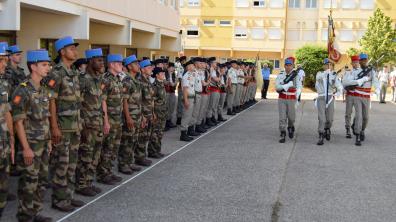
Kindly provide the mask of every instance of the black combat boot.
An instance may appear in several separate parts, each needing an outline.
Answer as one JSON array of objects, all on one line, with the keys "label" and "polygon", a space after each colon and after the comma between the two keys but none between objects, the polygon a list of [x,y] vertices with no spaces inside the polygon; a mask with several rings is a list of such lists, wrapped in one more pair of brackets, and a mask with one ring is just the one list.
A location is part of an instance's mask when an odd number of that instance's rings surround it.
[{"label": "black combat boot", "polygon": [[294,137],[294,132],[295,130],[294,125],[293,127],[289,127],[287,128],[288,130],[288,134],[290,139],[293,139]]},{"label": "black combat boot", "polygon": [[351,127],[352,129],[353,135],[357,135],[356,131],[355,133],[355,129],[354,125],[355,127],[354,122]]},{"label": "black combat boot", "polygon": [[356,135],[356,139],[355,144],[357,146],[361,146],[361,142],[360,135]]},{"label": "black combat boot", "polygon": [[202,123],[201,125],[196,125],[195,127],[195,131],[199,133],[205,133],[208,131],[206,130],[202,127]]},{"label": "black combat boot", "polygon": [[189,142],[193,140],[193,138],[188,136],[187,133],[187,131],[181,131],[180,141],[182,141]]},{"label": "black combat boot", "polygon": [[224,122],[228,120],[226,119],[224,119],[220,113],[218,116],[218,121]]},{"label": "black combat boot", "polygon": [[216,125],[217,125],[221,122],[217,120],[215,120],[217,119],[213,116],[212,115],[211,121]]},{"label": "black combat boot", "polygon": [[232,109],[228,109],[227,111],[227,115],[235,115],[235,114]]},{"label": "black combat boot", "polygon": [[200,134],[196,132],[195,133],[194,126],[189,126],[188,128],[187,135],[190,136],[194,136],[192,137],[196,136],[199,136]]},{"label": "black combat boot", "polygon": [[208,125],[204,122],[206,121],[204,119],[201,123],[201,127],[206,130],[207,130],[211,128],[212,127]]},{"label": "black combat boot", "polygon": [[328,142],[331,138],[331,133],[330,128],[326,128],[325,131],[325,137]]},{"label": "black combat boot", "polygon": [[351,131],[349,127],[346,127],[346,138],[350,138],[348,139],[352,138]]},{"label": "black combat boot", "polygon": [[363,130],[362,130],[360,134],[360,139],[362,142],[365,141],[365,134]]},{"label": "black combat boot", "polygon": [[280,137],[279,143],[285,143],[286,139],[286,131],[282,131]]},{"label": "black combat boot", "polygon": [[211,118],[206,118],[206,125],[207,125],[212,127],[216,125],[212,120]]},{"label": "black combat boot", "polygon": [[167,120],[165,126],[164,130],[165,132],[170,130],[169,124]]},{"label": "black combat boot", "polygon": [[319,141],[318,139],[317,145],[323,145],[324,143],[324,134],[323,133],[319,133]]},{"label": "black combat boot", "polygon": [[172,121],[173,120],[168,120],[169,122],[169,128],[174,128],[178,125],[173,124]]},{"label": "black combat boot", "polygon": [[239,113],[240,111],[238,106],[236,106],[235,108],[234,106],[233,112],[235,113]]},{"label": "black combat boot", "polygon": [[183,118],[178,117],[177,120],[176,124],[179,125],[181,125],[181,119]]}]

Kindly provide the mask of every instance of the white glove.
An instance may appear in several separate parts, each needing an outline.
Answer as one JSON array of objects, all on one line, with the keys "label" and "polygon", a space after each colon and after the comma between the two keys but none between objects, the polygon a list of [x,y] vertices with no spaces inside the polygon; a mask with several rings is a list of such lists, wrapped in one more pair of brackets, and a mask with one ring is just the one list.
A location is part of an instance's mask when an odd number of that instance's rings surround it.
[{"label": "white glove", "polygon": [[342,93],[341,91],[336,91],[338,92],[334,95],[337,97],[339,97],[343,94]]},{"label": "white glove", "polygon": [[363,77],[363,78],[357,80],[358,85],[361,86],[367,81],[368,81],[368,78],[367,77]]},{"label": "white glove", "polygon": [[289,88],[293,86],[293,81],[291,81],[286,84],[282,85],[282,88],[286,91],[288,91]]}]

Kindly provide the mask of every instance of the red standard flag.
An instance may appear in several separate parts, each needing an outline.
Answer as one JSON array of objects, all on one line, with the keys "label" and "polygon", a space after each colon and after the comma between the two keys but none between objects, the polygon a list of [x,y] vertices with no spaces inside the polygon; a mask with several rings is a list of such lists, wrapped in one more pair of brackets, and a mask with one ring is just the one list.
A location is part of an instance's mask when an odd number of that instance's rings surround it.
[{"label": "red standard flag", "polygon": [[328,51],[329,59],[333,60],[334,62],[338,62],[340,59],[341,58],[341,54],[335,49],[334,44],[335,40],[334,25],[332,15],[332,10],[330,10],[330,14],[328,17]]}]

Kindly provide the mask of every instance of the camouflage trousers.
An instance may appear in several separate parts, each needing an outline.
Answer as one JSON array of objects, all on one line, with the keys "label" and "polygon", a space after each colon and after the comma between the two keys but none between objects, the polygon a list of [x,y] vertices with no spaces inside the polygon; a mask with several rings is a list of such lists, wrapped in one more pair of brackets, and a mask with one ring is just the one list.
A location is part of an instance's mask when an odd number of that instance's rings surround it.
[{"label": "camouflage trousers", "polygon": [[126,125],[125,127],[124,125],[122,132],[121,143],[118,154],[118,164],[119,168],[126,167],[130,167],[134,162],[134,153],[138,145],[138,132],[136,128],[137,125],[138,127],[136,120],[135,122],[135,126],[136,127],[131,130],[127,129]]},{"label": "camouflage trousers", "polygon": [[95,174],[99,161],[101,154],[103,138],[102,127],[98,125],[98,128],[84,128],[81,132],[81,143],[78,152],[78,160],[76,172],[76,189],[82,189],[91,186],[94,179]]},{"label": "camouflage trousers", "polygon": [[54,205],[62,207],[71,204],[71,200],[73,196],[75,185],[75,174],[78,158],[78,151],[80,143],[80,134],[77,132],[63,132],[61,142],[53,147],[53,151],[50,158],[50,167],[52,175],[52,191],[53,189],[52,198],[52,202]]},{"label": "camouflage trousers", "polygon": [[122,124],[112,124],[110,128],[110,130],[109,134],[104,137],[99,163],[97,169],[97,178],[102,179],[107,176],[112,174],[113,165],[113,161],[116,160],[117,155],[121,140],[122,132],[122,128],[119,126]]},{"label": "camouflage trousers", "polygon": [[10,160],[10,155],[9,146],[7,141],[3,141],[0,137],[0,209],[2,210],[5,206],[7,202],[7,197],[9,185],[9,180]]},{"label": "camouflage trousers", "polygon": [[138,132],[138,144],[135,151],[135,159],[137,160],[141,160],[146,158],[147,156],[147,147],[150,139],[151,129],[153,125],[152,124],[150,122],[146,128],[143,128],[139,127]]},{"label": "camouflage trousers", "polygon": [[48,141],[29,141],[30,148],[31,148],[34,154],[33,162],[30,166],[25,165],[23,157],[22,147],[19,147],[20,152],[17,153],[16,160],[17,167],[21,174],[18,184],[18,209],[17,216],[18,220],[23,221],[31,219],[40,212],[43,208],[44,190],[44,186],[48,181],[44,178],[48,178],[48,167],[49,157],[47,145]]},{"label": "camouflage trousers", "polygon": [[164,134],[164,130],[166,122],[166,118],[164,117],[158,117],[157,121],[152,125],[149,143],[148,146],[148,152],[149,154],[160,153],[161,151],[162,143],[162,139]]}]

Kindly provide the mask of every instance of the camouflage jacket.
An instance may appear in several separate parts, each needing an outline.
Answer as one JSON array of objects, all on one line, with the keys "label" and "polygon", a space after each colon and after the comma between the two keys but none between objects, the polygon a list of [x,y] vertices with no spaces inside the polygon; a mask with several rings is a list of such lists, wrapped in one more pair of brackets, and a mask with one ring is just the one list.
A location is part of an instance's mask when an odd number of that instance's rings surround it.
[{"label": "camouflage jacket", "polygon": [[6,74],[5,74],[9,84],[10,84],[11,90],[9,96],[11,97],[13,93],[13,89],[14,90],[23,82],[27,80],[27,77],[25,73],[24,69],[18,66],[17,69],[15,69],[10,65],[8,65],[6,69]]},{"label": "camouflage jacket", "polygon": [[81,73],[79,78],[81,95],[82,100],[81,105],[81,117],[84,128],[96,128],[101,129],[103,125],[103,121],[102,102],[103,98],[102,93],[100,76],[96,76],[95,74]]},{"label": "camouflage jacket", "polygon": [[166,94],[165,88],[164,86],[164,82],[161,82],[156,79],[153,85],[154,93],[154,112],[157,116],[159,118],[165,118],[167,114]]},{"label": "camouflage jacket", "polygon": [[31,79],[28,79],[17,87],[12,97],[12,102],[13,116],[14,122],[23,119],[24,121],[25,130],[28,141],[41,141],[50,139],[50,134],[49,127],[50,129],[49,120],[50,115],[49,108],[49,101],[53,96],[51,91],[45,86],[36,87]]},{"label": "camouflage jacket", "polygon": [[128,110],[131,117],[137,123],[140,119],[142,114],[142,92],[141,85],[138,80],[131,76],[128,76],[123,79],[122,84],[123,82],[123,98],[128,100],[128,104],[129,110]]},{"label": "camouflage jacket", "polygon": [[4,74],[0,74],[0,150],[4,149],[5,148],[5,144],[8,140],[8,128],[6,122],[6,118],[5,118],[7,111],[8,113],[11,109],[9,102],[9,85],[7,81],[4,77]]},{"label": "camouflage jacket", "polygon": [[143,116],[149,119],[152,117],[154,109],[154,97],[153,99],[154,92],[153,87],[148,77],[146,79],[145,77],[141,75],[139,79],[142,87],[142,112]]},{"label": "camouflage jacket", "polygon": [[123,88],[122,83],[119,77],[108,72],[103,75],[103,76],[101,80],[101,86],[103,93],[103,99],[106,101],[107,105],[107,111],[109,119],[109,121],[112,127],[121,127],[122,121],[121,122],[122,112],[122,98],[123,94],[122,93]]},{"label": "camouflage jacket", "polygon": [[53,92],[53,96],[51,99],[56,99],[56,104],[58,119],[58,124],[61,131],[66,132],[78,132],[81,128],[80,113],[81,101],[81,97],[79,80],[79,76],[78,72],[74,69],[68,70],[62,62],[55,65],[47,77],[44,82]]}]

